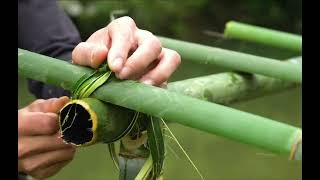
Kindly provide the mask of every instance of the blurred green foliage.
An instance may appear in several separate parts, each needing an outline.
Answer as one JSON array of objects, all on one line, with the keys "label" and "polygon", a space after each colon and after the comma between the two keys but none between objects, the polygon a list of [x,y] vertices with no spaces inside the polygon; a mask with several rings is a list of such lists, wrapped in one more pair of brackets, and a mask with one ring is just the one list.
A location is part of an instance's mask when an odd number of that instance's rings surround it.
[{"label": "blurred green foliage", "polygon": [[69,13],[77,4],[83,8],[72,16],[80,30],[83,38],[85,39],[96,30],[107,24],[109,20],[109,16],[112,11],[121,9],[127,11],[127,15],[131,16],[136,22],[140,28],[148,30],[158,35],[168,36],[172,37],[198,41],[207,39],[203,32],[207,30],[214,31],[223,32],[225,23],[230,20],[235,20],[256,25],[294,33],[301,34],[302,24],[302,0],[240,0],[236,1],[232,0],[186,0],[182,1],[178,0],[111,0],[92,0],[66,1],[60,0]]}]

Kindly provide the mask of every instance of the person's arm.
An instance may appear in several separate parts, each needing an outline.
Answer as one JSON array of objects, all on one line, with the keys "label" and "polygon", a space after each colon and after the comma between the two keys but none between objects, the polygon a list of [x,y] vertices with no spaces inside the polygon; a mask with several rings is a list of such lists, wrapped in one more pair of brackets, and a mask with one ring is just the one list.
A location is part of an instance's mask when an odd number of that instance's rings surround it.
[{"label": "person's arm", "polygon": [[[63,10],[58,4],[56,0],[19,0],[18,7],[18,47],[23,49],[64,60],[71,61],[72,51],[81,41],[79,33],[72,22]],[[28,83],[30,92],[38,98],[48,99],[48,98],[64,96],[65,95],[69,95],[69,92],[65,91],[61,88],[49,85],[47,85],[37,81],[29,80]]]}]

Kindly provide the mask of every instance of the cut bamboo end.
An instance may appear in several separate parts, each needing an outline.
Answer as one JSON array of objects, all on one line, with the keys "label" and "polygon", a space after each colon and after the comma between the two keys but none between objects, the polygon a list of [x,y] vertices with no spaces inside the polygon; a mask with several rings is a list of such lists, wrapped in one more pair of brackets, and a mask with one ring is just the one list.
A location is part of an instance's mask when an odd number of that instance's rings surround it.
[{"label": "cut bamboo end", "polygon": [[111,143],[116,141],[120,139],[129,133],[134,124],[134,111],[129,110],[118,106],[106,103],[94,98],[84,98],[82,99],[77,99],[73,100],[68,103],[61,109],[59,117],[59,123],[62,134],[62,139],[67,143],[72,144],[76,146],[87,146],[92,145],[98,143]]},{"label": "cut bamboo end", "polygon": [[62,139],[66,142],[78,146],[86,146],[94,144],[97,142],[97,136],[98,118],[96,112],[92,109],[90,104],[84,100],[73,100],[68,103],[61,109],[59,119],[59,123],[62,134]]},{"label": "cut bamboo end", "polygon": [[298,138],[297,138],[295,143],[292,145],[291,152],[289,158],[289,160],[302,160],[302,134],[300,134]]}]

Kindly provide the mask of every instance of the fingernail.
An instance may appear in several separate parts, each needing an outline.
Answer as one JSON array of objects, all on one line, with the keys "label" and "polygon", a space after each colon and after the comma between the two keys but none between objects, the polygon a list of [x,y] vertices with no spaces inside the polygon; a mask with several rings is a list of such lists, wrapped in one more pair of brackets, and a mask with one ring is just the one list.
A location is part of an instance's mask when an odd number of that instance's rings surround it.
[{"label": "fingernail", "polygon": [[153,85],[154,83],[152,80],[148,79],[141,82],[144,84],[149,85]]},{"label": "fingernail", "polygon": [[121,69],[123,60],[121,59],[123,58],[117,58],[113,60],[111,65],[115,71],[117,71]]},{"label": "fingernail", "polygon": [[119,78],[122,79],[126,78],[130,75],[131,71],[131,69],[127,67],[124,67],[121,71],[119,75]]}]

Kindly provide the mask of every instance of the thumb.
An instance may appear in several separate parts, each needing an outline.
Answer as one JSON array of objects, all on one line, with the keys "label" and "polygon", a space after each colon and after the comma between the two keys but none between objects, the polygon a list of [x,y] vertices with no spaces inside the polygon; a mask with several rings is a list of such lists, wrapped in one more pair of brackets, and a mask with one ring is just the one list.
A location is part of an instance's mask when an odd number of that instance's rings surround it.
[{"label": "thumb", "polygon": [[42,107],[44,108],[43,111],[46,112],[50,112],[55,113],[59,112],[64,105],[69,102],[69,98],[66,96],[65,96],[58,98],[54,98],[54,99],[50,101],[50,100]]},{"label": "thumb", "polygon": [[106,60],[108,52],[108,48],[105,46],[87,42],[82,42],[76,46],[72,53],[72,62],[75,64],[85,66],[89,66],[93,68],[96,68]]}]

